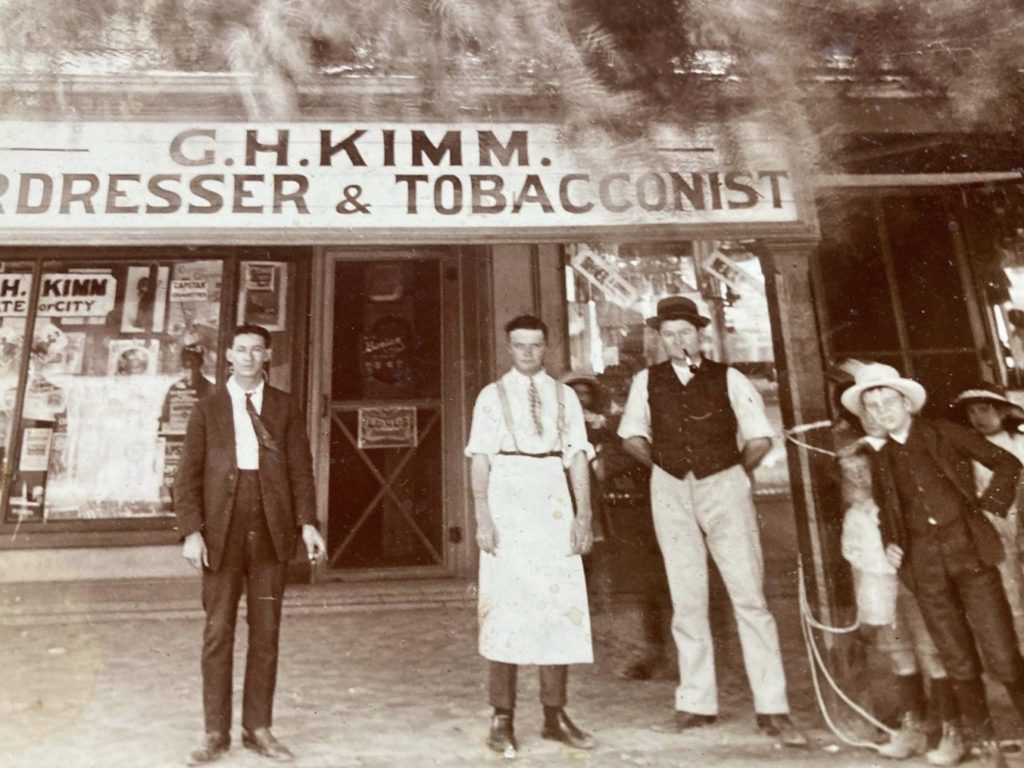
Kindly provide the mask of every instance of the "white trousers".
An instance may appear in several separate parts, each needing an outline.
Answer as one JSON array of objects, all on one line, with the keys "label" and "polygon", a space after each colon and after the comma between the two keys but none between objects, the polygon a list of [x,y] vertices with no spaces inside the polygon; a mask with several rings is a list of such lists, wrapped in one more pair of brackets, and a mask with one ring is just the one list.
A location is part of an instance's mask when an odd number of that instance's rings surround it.
[{"label": "white trousers", "polygon": [[651,479],[651,504],[656,536],[663,556],[673,604],[672,632],[678,649],[680,682],[676,690],[676,710],[697,714],[718,715],[718,705],[714,663],[714,647],[710,629],[707,554],[709,550],[720,572],[733,605],[747,675],[757,714],[780,714],[789,712],[784,674],[776,624],[767,607],[763,589],[763,555],[750,481],[742,467],[737,465],[699,480],[692,473],[681,480],[654,466]]}]

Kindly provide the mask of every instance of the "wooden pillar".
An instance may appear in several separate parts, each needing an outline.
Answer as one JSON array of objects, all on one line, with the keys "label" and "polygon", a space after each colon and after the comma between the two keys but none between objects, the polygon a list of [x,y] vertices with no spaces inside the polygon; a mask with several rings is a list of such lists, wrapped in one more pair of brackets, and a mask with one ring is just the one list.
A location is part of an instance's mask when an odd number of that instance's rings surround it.
[{"label": "wooden pillar", "polygon": [[[766,283],[783,422],[787,429],[828,418],[823,360],[815,311],[810,265],[818,241],[808,239],[795,241],[766,241],[760,244],[759,254]],[[788,440],[786,444],[799,547],[809,601],[819,619],[833,624],[834,596],[830,587],[831,552],[834,548],[828,537],[829,531],[820,514],[826,483],[823,474],[829,465]]]}]

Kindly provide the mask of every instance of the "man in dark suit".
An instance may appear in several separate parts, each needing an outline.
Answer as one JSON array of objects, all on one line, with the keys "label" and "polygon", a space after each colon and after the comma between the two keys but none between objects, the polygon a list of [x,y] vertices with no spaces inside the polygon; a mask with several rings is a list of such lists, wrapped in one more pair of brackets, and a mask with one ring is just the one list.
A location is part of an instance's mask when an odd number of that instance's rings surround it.
[{"label": "man in dark suit", "polygon": [[226,355],[233,368],[230,379],[193,407],[175,485],[175,513],[183,541],[183,555],[194,567],[203,569],[202,600],[206,615],[202,659],[205,740],[190,756],[189,765],[209,763],[221,758],[230,746],[233,644],[238,603],[244,587],[247,597],[248,644],[242,715],[242,744],[271,760],[292,760],[292,754],[270,731],[277,664],[279,630],[287,564],[300,534],[311,561],[316,562],[325,554],[325,543],[317,529],[311,456],[303,417],[287,393],[265,384],[264,367],[271,358],[271,335],[261,326],[245,325],[237,327]]},{"label": "man in dark suit", "polygon": [[[961,736],[958,723],[944,723],[943,748],[927,753],[931,765],[956,765],[970,752],[969,736],[977,740],[978,750],[1002,762],[987,703],[978,651],[984,656],[987,671],[1005,687],[1019,715],[1024,719],[1024,662],[1019,651],[1012,618],[996,565],[1004,558],[1003,543],[986,515],[1005,517],[1015,498],[1021,465],[1017,458],[964,427],[917,416],[927,397],[920,383],[901,377],[891,366],[870,363],[856,373],[854,384],[842,394],[842,405],[858,416],[868,415],[887,434],[887,441],[872,457],[881,497],[879,523],[887,558],[914,592],[926,624],[952,684],[968,739]],[[974,489],[973,461],[982,464],[994,472],[987,490],[979,496]]]}]

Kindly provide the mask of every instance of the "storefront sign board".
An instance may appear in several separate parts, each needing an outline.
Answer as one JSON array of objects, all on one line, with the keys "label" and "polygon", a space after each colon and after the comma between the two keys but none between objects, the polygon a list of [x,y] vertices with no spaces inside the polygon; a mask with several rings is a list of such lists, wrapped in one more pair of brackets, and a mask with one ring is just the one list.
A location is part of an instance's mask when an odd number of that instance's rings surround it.
[{"label": "storefront sign board", "polygon": [[687,129],[658,125],[645,139],[623,146],[608,136],[568,137],[553,124],[322,123],[72,123],[0,122],[0,227],[6,230],[190,229],[300,230],[332,229],[337,232],[498,229],[533,230],[678,225],[800,224],[804,218],[785,141],[756,123],[735,123]]}]

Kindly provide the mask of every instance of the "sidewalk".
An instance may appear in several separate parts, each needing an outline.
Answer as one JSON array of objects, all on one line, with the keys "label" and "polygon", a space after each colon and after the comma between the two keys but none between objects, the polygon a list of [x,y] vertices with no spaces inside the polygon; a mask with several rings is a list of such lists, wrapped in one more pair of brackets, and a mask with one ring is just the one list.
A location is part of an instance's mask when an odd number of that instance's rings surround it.
[{"label": "sidewalk", "polygon": [[[348,612],[287,613],[283,626],[275,731],[300,756],[295,765],[322,768],[357,766],[479,766],[504,763],[482,746],[488,723],[484,665],[475,650],[475,610],[465,607]],[[100,623],[51,624],[0,628],[6,671],[0,706],[0,764],[8,768],[161,768],[180,764],[202,731],[198,656],[202,621],[198,618],[144,618]],[[698,734],[675,737],[653,733],[647,726],[671,715],[673,682],[666,678],[644,683],[623,681],[614,676],[628,615],[596,615],[598,663],[572,670],[570,714],[599,737],[600,747],[592,753],[578,753],[539,739],[540,714],[536,699],[536,674],[523,670],[517,726],[522,749],[517,765],[658,766],[692,763],[696,757],[711,765],[741,765],[765,762],[810,766],[824,759],[835,765],[864,764],[861,755],[832,756],[820,750],[832,740],[814,731],[815,747],[805,752],[783,751],[753,732],[751,709],[736,650],[727,642],[721,655],[723,715],[720,725]],[[793,685],[795,716],[802,725],[818,723],[801,681],[807,680],[804,661],[790,656],[787,666]],[[254,766],[266,764],[240,747],[237,726],[234,747],[222,766]],[[790,648],[795,621],[778,617]],[[236,657],[236,679],[244,663],[239,653]]]},{"label": "sidewalk", "polygon": [[[491,754],[484,746],[490,712],[486,704],[486,666],[477,652],[474,585],[451,581],[289,586],[285,602],[274,732],[295,751],[299,768],[412,768],[584,766],[588,768],[779,765],[824,768],[883,764],[874,752],[841,748],[823,725],[814,698],[797,609],[795,563],[782,509],[762,512],[768,599],[779,628],[794,719],[811,737],[810,749],[786,750],[754,732],[751,701],[730,606],[719,582],[712,580],[711,616],[719,677],[720,715],[717,725],[679,736],[654,733],[649,726],[672,717],[674,680],[669,672],[646,683],[617,678],[640,634],[640,618],[627,593],[593,603],[596,664],[572,668],[568,712],[600,742],[592,753],[576,752],[539,738],[541,719],[535,671],[522,670],[516,724],[522,751],[514,763]],[[181,765],[200,739],[202,718],[199,667],[202,621],[197,580],[169,583],[123,582],[5,585],[0,591],[0,646],[4,663],[0,687],[0,768],[162,768]],[[218,766],[242,768],[270,765],[240,747],[237,694],[233,750]],[[992,690],[992,702],[1000,734],[1013,737],[1018,731],[1002,691]],[[240,691],[246,626],[240,616],[236,649],[236,691]],[[873,668],[879,689],[891,683],[883,667]],[[617,558],[623,569],[642,569],[619,551]],[[923,760],[898,764],[923,767]]]}]

